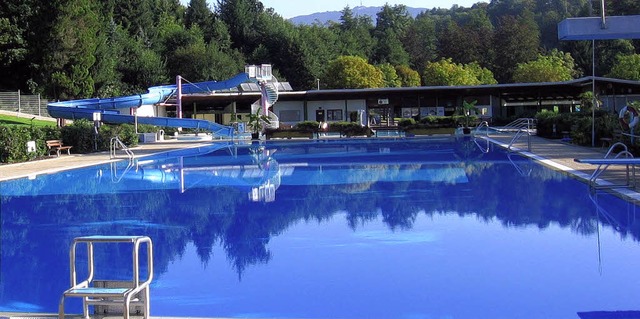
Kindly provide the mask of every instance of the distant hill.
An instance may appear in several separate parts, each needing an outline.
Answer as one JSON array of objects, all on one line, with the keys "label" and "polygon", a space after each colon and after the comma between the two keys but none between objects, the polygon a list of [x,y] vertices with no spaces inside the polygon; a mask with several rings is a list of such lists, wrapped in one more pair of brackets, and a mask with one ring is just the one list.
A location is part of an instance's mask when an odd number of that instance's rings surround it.
[{"label": "distant hill", "polygon": [[[308,15],[298,16],[289,19],[292,23],[300,25],[310,25],[316,23],[324,24],[330,21],[339,23],[341,15],[342,15],[340,11],[329,11],[327,12],[316,13]],[[376,14],[382,10],[382,7],[370,7],[359,6],[352,8],[354,16],[370,16],[375,25],[376,18]],[[406,7],[409,14],[415,18],[418,14],[426,10],[431,10],[424,8],[416,8]]]}]

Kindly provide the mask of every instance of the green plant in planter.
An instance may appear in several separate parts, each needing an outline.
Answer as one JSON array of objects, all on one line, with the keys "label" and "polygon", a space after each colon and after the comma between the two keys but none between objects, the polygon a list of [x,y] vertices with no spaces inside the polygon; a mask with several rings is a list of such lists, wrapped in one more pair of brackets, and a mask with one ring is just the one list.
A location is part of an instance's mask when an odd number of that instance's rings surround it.
[{"label": "green plant in planter", "polygon": [[266,125],[271,123],[268,116],[261,114],[263,108],[258,108],[255,113],[250,113],[247,125],[251,131],[253,138],[257,138],[264,129]]},{"label": "green plant in planter", "polygon": [[462,105],[463,114],[465,121],[465,125],[463,129],[463,130],[465,134],[469,134],[471,130],[470,129],[471,110],[472,111],[474,111],[474,114],[477,110],[476,105],[477,104],[477,100],[471,101],[473,102],[468,102],[463,100],[463,107]]}]

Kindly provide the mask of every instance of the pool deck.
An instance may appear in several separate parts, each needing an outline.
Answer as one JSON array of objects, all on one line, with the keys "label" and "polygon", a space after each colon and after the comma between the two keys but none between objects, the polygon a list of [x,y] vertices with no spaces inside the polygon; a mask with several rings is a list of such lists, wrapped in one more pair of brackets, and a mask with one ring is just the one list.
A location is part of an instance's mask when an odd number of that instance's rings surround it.
[{"label": "pool deck", "polygon": [[[590,147],[580,146],[556,140],[548,139],[535,136],[531,136],[531,151],[527,151],[527,137],[522,137],[519,143],[513,144],[519,153],[540,162],[544,165],[567,173],[578,179],[588,182],[591,175],[598,166],[590,164],[577,163],[574,159],[597,158],[603,158],[608,150],[608,148],[598,147]],[[605,188],[614,193],[626,199],[635,203],[640,203],[640,193],[638,193],[640,185],[634,182],[639,179],[631,176],[632,185],[629,187],[610,187],[610,185],[621,185],[627,183],[627,167],[624,165],[610,165],[597,181],[597,186]],[[497,135],[489,135],[489,139],[498,144],[506,148],[511,140],[511,136]]]},{"label": "pool deck", "polygon": [[[116,157],[112,159],[108,151],[95,153],[83,154],[74,154],[68,155],[65,153],[58,157],[54,155],[43,159],[21,163],[0,165],[0,181],[46,174],[54,173],[65,170],[124,160],[128,159],[124,152],[119,150],[116,154]],[[212,141],[187,141],[171,139],[152,143],[144,143],[130,149],[134,154],[135,158],[139,158],[168,151],[209,145]]]}]

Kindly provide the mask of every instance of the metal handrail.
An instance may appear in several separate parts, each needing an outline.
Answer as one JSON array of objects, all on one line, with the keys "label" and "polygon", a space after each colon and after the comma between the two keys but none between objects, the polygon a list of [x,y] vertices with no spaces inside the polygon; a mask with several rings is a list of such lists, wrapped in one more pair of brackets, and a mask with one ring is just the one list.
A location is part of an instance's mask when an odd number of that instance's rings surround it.
[{"label": "metal handrail", "polygon": [[484,138],[480,138],[486,143],[485,145],[481,145],[478,141],[478,138],[474,137],[474,142],[478,148],[479,148],[482,153],[489,153],[490,149],[491,141],[490,143],[489,139]]},{"label": "metal handrail", "polygon": [[[633,154],[629,151],[627,145],[621,142],[617,142],[610,147],[607,152],[603,158],[634,158]],[[624,185],[607,185],[602,188],[608,188],[620,186],[635,186],[635,178],[636,174],[635,169],[635,165],[626,164],[626,175],[627,183]],[[600,164],[593,172],[589,179],[590,185],[594,188],[598,188],[596,182],[600,175],[606,171],[610,165],[608,164]],[[613,153],[614,149],[619,146],[620,146],[624,149],[618,153]],[[633,176],[633,184],[631,181],[631,176]]]},{"label": "metal handrail", "polygon": [[474,132],[474,136],[476,136],[479,131],[484,128],[484,135],[487,136],[489,135],[489,123],[486,121],[482,121],[476,128]]},{"label": "metal handrail", "polygon": [[[128,162],[127,167],[123,170],[121,174],[118,174],[118,163],[120,162],[111,162],[110,169],[111,167],[111,179],[113,183],[119,183],[126,174],[135,166],[136,166],[137,162],[136,160],[130,159]],[[138,170],[136,167],[136,171]]]},{"label": "metal handrail", "polygon": [[531,131],[528,129],[519,129],[510,142],[507,147],[507,148],[510,152],[512,149],[513,144],[518,141],[521,137],[525,135],[526,132],[527,136],[527,151],[531,152]]},{"label": "metal handrail", "polygon": [[528,171],[523,170],[520,166],[513,161],[512,156],[513,153],[508,153],[507,155],[510,162],[514,167],[519,174],[526,177],[530,176],[533,170],[532,168],[529,168]]},{"label": "metal handrail", "polygon": [[502,128],[521,129],[525,128],[528,129],[532,129],[536,127],[537,122],[535,118],[519,118],[504,126]]},{"label": "metal handrail", "polygon": [[[144,308],[143,312],[144,319],[149,319],[149,300],[150,296],[149,288],[153,278],[153,245],[151,239],[147,236],[88,236],[75,238],[69,251],[70,269],[70,281],[71,287],[64,292],[59,304],[58,319],[65,319],[65,298],[70,297],[83,297],[83,318],[89,319],[89,306],[116,304],[123,304],[123,319],[130,319],[130,311],[129,306],[134,303],[140,303]],[[121,244],[127,243],[132,244],[132,269],[133,275],[131,279],[126,281],[133,287],[99,288],[95,286],[94,244],[110,243]],[[81,244],[85,244],[87,251],[87,278],[78,283],[78,277],[76,261],[77,247]],[[141,244],[146,244],[147,256],[147,272],[145,281],[141,281],[140,274],[140,248]],[[140,299],[136,298],[139,293],[145,295]]]},{"label": "metal handrail", "polygon": [[118,136],[116,136],[110,139],[110,158],[112,159],[116,158],[116,152],[118,148],[119,148],[124,151],[129,159],[132,160],[135,156],[133,152],[120,140]]}]

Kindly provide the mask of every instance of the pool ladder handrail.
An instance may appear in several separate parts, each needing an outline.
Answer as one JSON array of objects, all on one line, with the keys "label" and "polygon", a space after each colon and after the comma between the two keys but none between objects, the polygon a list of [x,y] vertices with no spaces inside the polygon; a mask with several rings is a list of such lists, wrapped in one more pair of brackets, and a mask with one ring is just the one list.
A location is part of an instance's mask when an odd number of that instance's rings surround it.
[{"label": "pool ladder handrail", "polygon": [[520,138],[526,134],[527,136],[527,151],[531,152],[531,135],[530,130],[526,129],[519,129],[511,140],[507,147],[508,150],[511,151],[513,146]]},{"label": "pool ladder handrail", "polygon": [[[590,186],[594,188],[605,188],[624,187],[635,186],[635,169],[635,165],[627,164],[626,167],[626,177],[627,183],[620,185],[606,185],[598,187],[596,182],[600,175],[605,172],[610,165],[608,164],[601,164],[597,166],[597,167],[589,178]],[[607,152],[603,158],[619,158],[623,156],[626,158],[634,158],[633,154],[629,150],[626,144],[621,142],[617,142],[610,146]],[[623,148],[619,153],[612,153],[618,146]],[[634,178],[630,178],[633,176]],[[633,183],[631,182],[633,179]]]},{"label": "pool ladder handrail", "polygon": [[117,157],[116,152],[118,148],[124,151],[129,159],[132,160],[135,156],[133,152],[120,140],[118,136],[116,136],[111,138],[110,143],[110,159],[113,159]]},{"label": "pool ladder handrail", "polygon": [[537,120],[534,118],[519,118],[506,125],[499,128],[493,128],[498,131],[502,131],[511,132],[518,131],[522,129],[530,130],[529,134],[535,132],[537,124]]},{"label": "pool ladder handrail", "polygon": [[524,169],[513,160],[512,155],[515,153],[509,153],[511,152],[507,153],[507,156],[510,162],[516,170],[521,176],[528,177],[530,176],[533,170],[533,168],[531,167],[527,170]]},{"label": "pool ladder handrail", "polygon": [[481,129],[484,129],[484,136],[488,136],[489,134],[489,125],[488,121],[482,121],[476,128],[474,131],[474,136],[477,136]]},{"label": "pool ladder handrail", "polygon": [[118,163],[120,163],[120,161],[116,162],[110,162],[111,179],[113,183],[119,183],[122,179],[134,166],[136,167],[135,171],[138,171],[137,160],[133,159],[130,159],[127,164],[126,168],[123,170],[121,174],[118,174]]},{"label": "pool ladder handrail", "polygon": [[[124,319],[130,319],[130,305],[142,305],[144,319],[149,319],[150,307],[149,303],[150,293],[150,285],[153,278],[153,247],[151,239],[147,236],[87,236],[74,238],[69,252],[70,268],[70,280],[71,288],[64,291],[60,300],[58,318],[65,319],[65,297],[80,297],[83,301],[83,315],[85,319],[90,319],[89,312],[89,306],[99,306],[122,305]],[[94,245],[103,243],[110,243],[121,244],[128,243],[133,245],[132,252],[132,267],[133,275],[130,281],[121,282],[127,287],[118,286],[114,287],[99,287],[95,284],[100,281],[94,278],[95,273],[94,258]],[[78,282],[76,267],[76,252],[78,244],[85,244],[87,249],[87,260],[88,272],[85,280]],[[147,253],[147,275],[144,281],[140,281],[140,247],[146,243]],[[103,281],[113,283],[117,285],[122,283],[116,281]]]},{"label": "pool ladder handrail", "polygon": [[533,133],[536,128],[536,120],[532,118],[520,118],[510,123],[506,126],[501,129],[506,129],[510,131],[516,129],[518,130],[506,148],[511,151],[513,146],[520,138],[526,134],[527,138],[527,151],[531,152],[531,141]]}]

